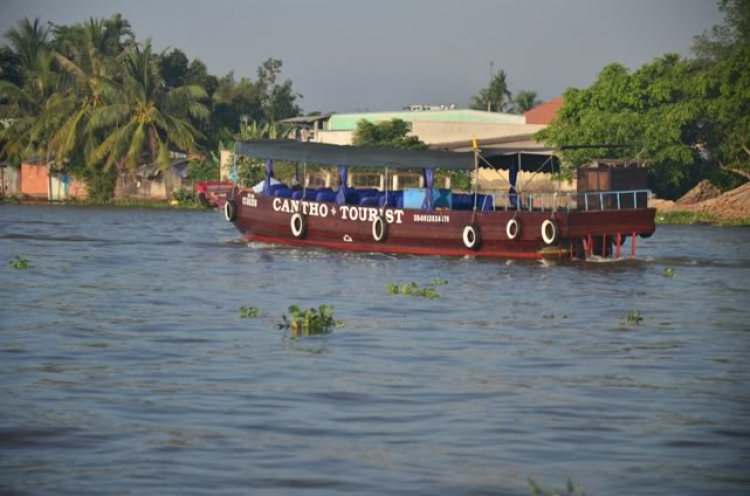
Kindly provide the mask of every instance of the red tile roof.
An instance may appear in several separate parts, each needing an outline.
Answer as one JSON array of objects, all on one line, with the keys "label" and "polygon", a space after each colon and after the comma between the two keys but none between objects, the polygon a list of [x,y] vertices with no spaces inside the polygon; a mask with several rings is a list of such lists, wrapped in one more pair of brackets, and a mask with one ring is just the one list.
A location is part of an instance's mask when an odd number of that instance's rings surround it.
[{"label": "red tile roof", "polygon": [[557,97],[542,104],[524,113],[526,124],[538,124],[547,125],[554,119],[563,102],[563,97]]}]

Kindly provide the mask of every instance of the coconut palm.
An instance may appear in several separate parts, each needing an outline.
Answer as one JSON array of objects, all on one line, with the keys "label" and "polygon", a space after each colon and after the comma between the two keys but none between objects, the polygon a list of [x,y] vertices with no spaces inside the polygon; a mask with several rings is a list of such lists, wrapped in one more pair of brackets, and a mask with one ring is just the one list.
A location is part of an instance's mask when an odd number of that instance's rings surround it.
[{"label": "coconut palm", "polygon": [[84,161],[101,142],[100,133],[86,132],[88,122],[95,111],[105,105],[105,93],[115,87],[114,77],[118,70],[116,56],[123,50],[119,46],[120,33],[118,28],[110,28],[108,21],[91,19],[85,23],[77,25],[65,32],[63,53],[55,53],[56,61],[66,76],[68,84],[55,109],[66,117],[50,139],[49,147],[55,152],[59,164],[73,153],[81,152]]},{"label": "coconut palm", "polygon": [[3,144],[0,157],[16,164],[35,154],[46,152],[47,139],[52,134],[63,114],[54,111],[60,104],[61,100],[58,90],[60,86],[59,76],[52,69],[54,57],[49,51],[39,50],[34,61],[24,68],[24,85],[18,86],[8,81],[0,81],[0,94],[5,102],[2,111],[3,115],[9,118],[11,124],[0,132],[0,140]]},{"label": "coconut palm", "polygon": [[514,98],[514,107],[515,111],[519,113],[523,113],[528,111],[542,103],[537,97],[537,93],[534,91],[519,91]]},{"label": "coconut palm", "polygon": [[144,151],[163,168],[168,167],[170,147],[194,152],[196,141],[204,137],[190,122],[190,118],[204,120],[208,117],[208,110],[201,100],[207,97],[205,90],[199,86],[187,85],[165,92],[153,64],[150,41],[146,41],[142,50],[137,44],[127,50],[123,59],[124,69],[122,84],[110,80],[102,87],[107,103],[94,110],[85,131],[91,133],[107,133],[102,143],[93,150],[91,158],[94,163],[104,162],[106,169],[123,160],[132,171],[136,168]]},{"label": "coconut palm", "polygon": [[481,90],[479,94],[473,97],[470,108],[477,110],[484,110],[498,112],[502,112],[507,110],[508,105],[511,100],[512,96],[507,83],[507,74],[501,69],[498,74],[493,77],[488,87]]},{"label": "coconut palm", "polygon": [[18,57],[21,63],[24,68],[33,68],[37,62],[37,57],[40,51],[45,51],[49,48],[48,44],[49,28],[43,27],[39,18],[37,18],[32,22],[27,17],[19,21],[16,27],[10,29],[5,33],[5,37],[9,42],[11,48]]}]

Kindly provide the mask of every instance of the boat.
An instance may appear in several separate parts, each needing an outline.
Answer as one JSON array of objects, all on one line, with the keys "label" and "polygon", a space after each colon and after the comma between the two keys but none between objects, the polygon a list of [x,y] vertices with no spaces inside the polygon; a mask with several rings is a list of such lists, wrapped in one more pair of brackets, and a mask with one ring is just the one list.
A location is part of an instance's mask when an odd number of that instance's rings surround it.
[{"label": "boat", "polygon": [[[638,237],[650,237],[655,231],[655,209],[649,206],[652,194],[645,186],[645,169],[635,167],[578,169],[578,191],[570,192],[526,193],[517,184],[518,172],[556,173],[561,169],[556,149],[532,150],[474,150],[468,153],[437,150],[400,150],[299,142],[286,140],[259,140],[236,143],[235,154],[265,160],[265,178],[261,190],[235,185],[223,206],[226,220],[232,222],[246,241],[350,251],[398,254],[487,257],[514,259],[589,259],[593,257],[620,258],[628,248],[623,243],[630,238],[630,255],[635,257]],[[338,189],[272,184],[274,161],[291,162],[304,169],[311,164],[338,166],[339,184]],[[473,190],[464,193],[434,186],[434,170],[466,171],[475,175]],[[348,168],[376,169],[385,173],[384,189],[347,187]],[[479,168],[491,168],[507,174],[509,190],[495,193],[478,192],[476,178]],[[388,173],[417,169],[424,175],[424,187],[388,191]]]},{"label": "boat", "polygon": [[222,208],[225,204],[227,195],[231,193],[235,185],[232,181],[209,180],[196,182],[194,187],[197,198],[200,204],[205,207]]}]

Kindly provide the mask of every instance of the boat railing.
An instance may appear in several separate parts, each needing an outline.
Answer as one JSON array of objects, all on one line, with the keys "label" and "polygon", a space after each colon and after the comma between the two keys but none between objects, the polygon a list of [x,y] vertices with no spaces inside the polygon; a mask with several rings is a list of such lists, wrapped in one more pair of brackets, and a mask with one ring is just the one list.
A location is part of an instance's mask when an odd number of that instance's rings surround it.
[{"label": "boat railing", "polygon": [[637,190],[613,191],[578,192],[504,193],[497,193],[493,194],[495,210],[548,211],[603,211],[648,208],[652,203],[652,191],[643,189]]}]

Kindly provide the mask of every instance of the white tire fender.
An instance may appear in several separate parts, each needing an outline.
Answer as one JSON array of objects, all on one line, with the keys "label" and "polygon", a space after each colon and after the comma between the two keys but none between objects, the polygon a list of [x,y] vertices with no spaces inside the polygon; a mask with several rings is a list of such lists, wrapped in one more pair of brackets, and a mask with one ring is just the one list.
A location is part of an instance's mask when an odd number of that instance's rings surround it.
[{"label": "white tire fender", "polygon": [[506,235],[509,240],[513,240],[520,239],[521,233],[521,223],[515,218],[510,219],[506,225]]},{"label": "white tire fender", "polygon": [[546,219],[542,224],[541,228],[541,232],[542,238],[546,245],[550,245],[556,242],[558,238],[558,227],[556,222],[551,219]]},{"label": "white tire fender", "polygon": [[468,225],[464,228],[462,237],[463,243],[466,248],[473,250],[478,250],[481,244],[481,238],[479,228],[472,225]]},{"label": "white tire fender", "polygon": [[377,215],[373,221],[372,226],[372,233],[373,239],[377,242],[381,242],[385,240],[387,236],[387,232],[388,228],[387,224],[381,215]]},{"label": "white tire fender", "polygon": [[225,217],[227,221],[231,222],[235,221],[236,217],[236,208],[234,202],[231,200],[226,200],[224,207],[224,211]]},{"label": "white tire fender", "polygon": [[298,212],[292,215],[290,221],[290,225],[291,231],[294,237],[298,239],[302,239],[306,236],[307,228],[307,221],[305,216]]}]

